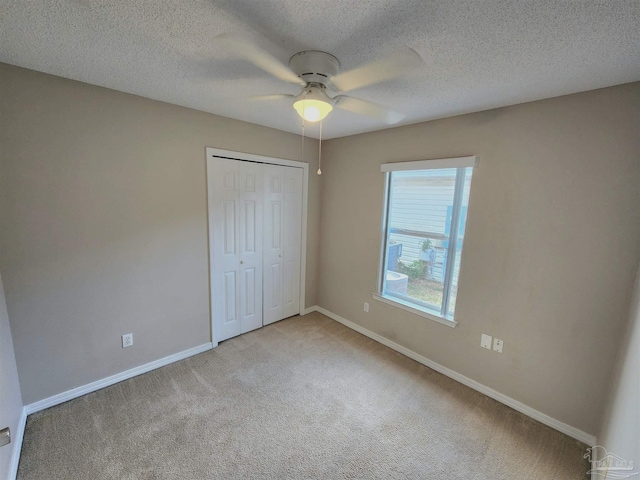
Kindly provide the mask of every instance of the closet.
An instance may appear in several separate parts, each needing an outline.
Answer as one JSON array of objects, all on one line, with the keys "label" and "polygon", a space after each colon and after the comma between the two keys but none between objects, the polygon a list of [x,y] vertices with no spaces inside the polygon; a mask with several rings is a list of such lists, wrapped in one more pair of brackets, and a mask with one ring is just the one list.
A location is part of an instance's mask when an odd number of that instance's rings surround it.
[{"label": "closet", "polygon": [[211,272],[211,298],[214,342],[218,342],[300,313],[300,300],[303,185],[303,168],[218,157],[207,154]]}]

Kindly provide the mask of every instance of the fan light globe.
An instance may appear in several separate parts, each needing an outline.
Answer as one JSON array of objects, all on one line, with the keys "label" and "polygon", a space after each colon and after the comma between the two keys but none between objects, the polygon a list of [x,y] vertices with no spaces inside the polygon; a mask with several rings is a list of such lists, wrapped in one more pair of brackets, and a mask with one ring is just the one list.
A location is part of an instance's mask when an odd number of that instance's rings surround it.
[{"label": "fan light globe", "polygon": [[310,122],[316,122],[323,119],[331,112],[333,108],[331,104],[322,100],[314,99],[300,99],[293,104],[294,108],[303,119]]},{"label": "fan light globe", "polygon": [[317,84],[311,84],[296,99],[293,105],[294,108],[303,119],[310,122],[316,122],[324,119],[333,109],[332,101],[328,95],[324,92],[324,87]]}]

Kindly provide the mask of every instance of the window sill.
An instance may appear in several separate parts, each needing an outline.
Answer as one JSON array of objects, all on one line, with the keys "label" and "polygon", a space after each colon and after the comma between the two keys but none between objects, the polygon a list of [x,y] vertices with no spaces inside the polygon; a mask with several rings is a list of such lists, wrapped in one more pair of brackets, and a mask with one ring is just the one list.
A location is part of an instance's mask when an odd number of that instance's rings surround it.
[{"label": "window sill", "polygon": [[372,293],[372,297],[376,300],[396,307],[414,314],[434,321],[454,329],[457,324],[456,321],[447,319],[431,313],[425,309],[420,308],[407,302],[394,298],[388,296],[384,296],[377,293]]}]

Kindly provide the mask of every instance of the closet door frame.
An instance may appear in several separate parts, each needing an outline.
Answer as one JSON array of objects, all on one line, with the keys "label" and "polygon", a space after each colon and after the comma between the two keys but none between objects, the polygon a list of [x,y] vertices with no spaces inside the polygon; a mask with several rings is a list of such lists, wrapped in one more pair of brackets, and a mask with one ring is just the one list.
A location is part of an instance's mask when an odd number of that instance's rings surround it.
[{"label": "closet door frame", "polygon": [[213,230],[214,226],[211,221],[211,213],[214,207],[214,197],[208,193],[213,191],[214,185],[212,174],[213,170],[212,165],[214,158],[222,158],[301,168],[303,172],[302,187],[302,207],[300,269],[300,314],[304,314],[306,309],[305,304],[306,264],[307,236],[308,191],[309,177],[309,164],[304,162],[226,150],[206,146],[207,201],[207,211],[209,258],[209,309],[211,333],[211,340],[215,348],[218,343],[215,338],[213,318],[211,289],[213,282],[214,265],[213,260]]}]

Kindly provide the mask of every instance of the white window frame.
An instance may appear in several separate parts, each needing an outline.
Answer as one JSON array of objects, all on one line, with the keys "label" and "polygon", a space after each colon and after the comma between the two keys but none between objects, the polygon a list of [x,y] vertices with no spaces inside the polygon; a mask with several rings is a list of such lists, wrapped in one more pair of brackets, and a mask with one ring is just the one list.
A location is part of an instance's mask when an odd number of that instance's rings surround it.
[{"label": "white window frame", "polygon": [[[440,315],[427,307],[423,307],[416,302],[384,294],[383,290],[386,271],[386,264],[388,228],[389,200],[391,173],[399,171],[478,167],[478,156],[468,156],[443,159],[425,160],[381,164],[381,172],[385,173],[385,187],[382,222],[377,292],[372,293],[372,297],[377,300],[423,317],[428,318],[449,327],[455,327],[458,322]],[[450,299],[449,291],[452,283],[452,277],[455,260],[447,262],[447,270],[442,302],[448,303]],[[457,233],[459,226],[459,220],[460,208],[452,208],[450,239],[457,239]],[[457,174],[454,196],[454,207],[461,202],[462,198],[464,177]],[[454,249],[458,242],[449,240],[449,248]],[[455,249],[453,253],[449,252],[449,258],[455,259]]]}]

